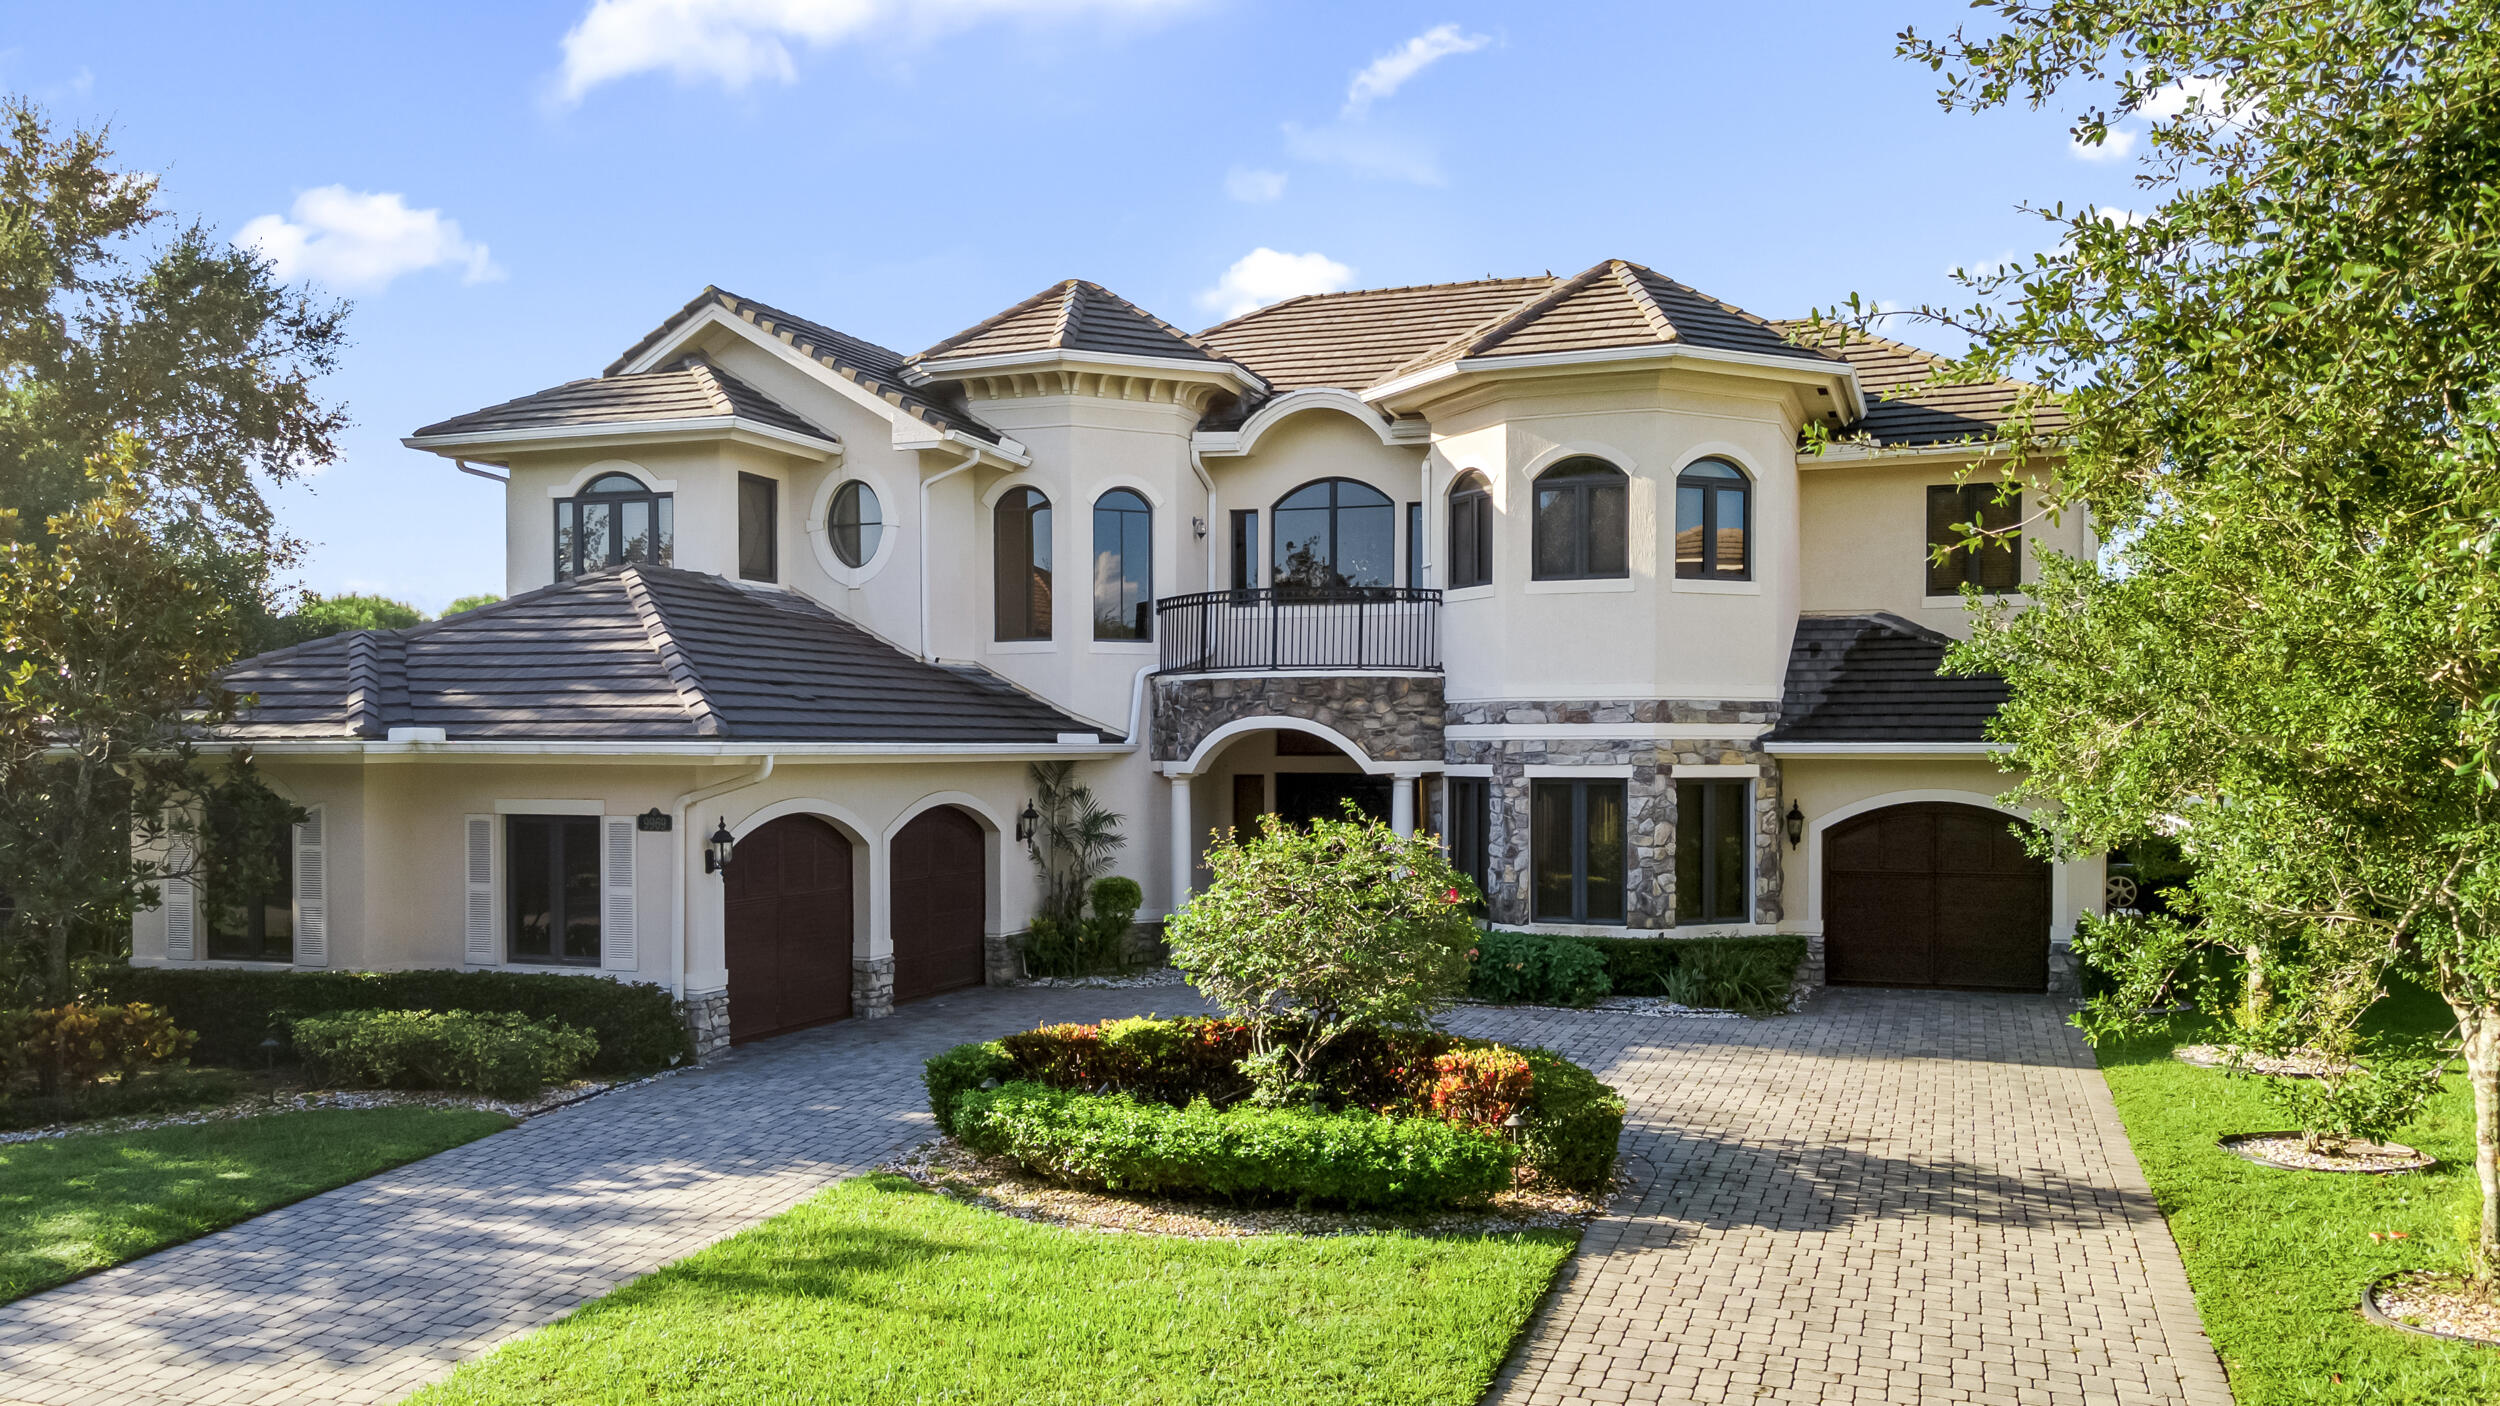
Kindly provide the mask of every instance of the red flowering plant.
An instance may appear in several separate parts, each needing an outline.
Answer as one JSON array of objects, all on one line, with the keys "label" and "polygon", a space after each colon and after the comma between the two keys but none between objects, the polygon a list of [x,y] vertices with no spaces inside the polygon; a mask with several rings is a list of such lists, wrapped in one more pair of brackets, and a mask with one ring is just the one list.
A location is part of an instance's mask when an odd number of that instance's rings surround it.
[{"label": "red flowering plant", "polygon": [[1432,1115],[1454,1123],[1487,1128],[1500,1128],[1513,1114],[1524,1112],[1530,1105],[1534,1079],[1529,1061],[1517,1051],[1496,1047],[1457,1047],[1431,1060],[1432,1079],[1423,1086],[1421,1101]]}]

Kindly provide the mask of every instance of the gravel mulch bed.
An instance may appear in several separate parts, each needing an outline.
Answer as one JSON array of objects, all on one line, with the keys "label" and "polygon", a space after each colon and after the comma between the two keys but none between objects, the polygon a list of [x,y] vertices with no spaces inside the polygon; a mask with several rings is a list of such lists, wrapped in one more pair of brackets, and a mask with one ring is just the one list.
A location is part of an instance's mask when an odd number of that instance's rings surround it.
[{"label": "gravel mulch bed", "polygon": [[1109,974],[1070,978],[1036,977],[1029,983],[1035,987],[1049,989],[1125,989],[1187,985],[1185,977],[1176,968],[1162,967],[1123,975]]},{"label": "gravel mulch bed", "polygon": [[364,1090],[280,1090],[274,1098],[258,1091],[219,1105],[160,1115],[137,1115],[59,1123],[0,1133],[0,1145],[93,1133],[122,1133],[318,1109],[364,1109],[405,1106],[463,1107],[498,1112],[520,1121],[621,1088],[629,1087],[684,1072],[682,1068],[629,1079],[588,1079],[549,1088],[530,1100],[505,1100],[484,1095],[438,1091]]},{"label": "gravel mulch bed", "polygon": [[2500,1346],[2500,1302],[2474,1291],[2462,1276],[2415,1271],[2389,1275],[2366,1290],[2362,1299],[2365,1314],[2383,1325],[2409,1331]]},{"label": "gravel mulch bed", "polygon": [[2285,1056],[2263,1055],[2237,1047],[2209,1044],[2182,1045],[2173,1052],[2178,1061],[2198,1067],[2232,1069],[2259,1075],[2312,1078],[2333,1072],[2342,1072],[2352,1067],[2308,1050],[2295,1050]]},{"label": "gravel mulch bed", "polygon": [[2436,1165],[2438,1160],[2405,1145],[2353,1141],[2331,1151],[2310,1152],[2299,1132],[2267,1132],[2221,1138],[2218,1145],[2248,1160],[2281,1169],[2353,1173],[2390,1174],[2418,1171]]},{"label": "gravel mulch bed", "polygon": [[1232,1238],[1284,1234],[1308,1236],[1371,1234],[1394,1230],[1427,1235],[1471,1235],[1539,1229],[1578,1229],[1603,1210],[1602,1202],[1572,1193],[1518,1189],[1498,1195],[1486,1209],[1432,1213],[1398,1213],[1236,1206],[1225,1203],[1130,1196],[1057,1186],[1032,1176],[1008,1159],[983,1158],[947,1137],[916,1146],[880,1167],[947,1195],[1025,1220],[1076,1229],[1200,1238]]}]

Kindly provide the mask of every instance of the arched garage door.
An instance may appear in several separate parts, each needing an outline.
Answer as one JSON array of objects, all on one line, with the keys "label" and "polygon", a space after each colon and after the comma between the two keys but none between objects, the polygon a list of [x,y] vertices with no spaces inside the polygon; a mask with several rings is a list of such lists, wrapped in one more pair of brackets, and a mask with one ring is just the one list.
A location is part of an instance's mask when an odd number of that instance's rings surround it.
[{"label": "arched garage door", "polygon": [[1881,809],[1837,825],[1826,836],[1823,900],[1827,980],[1834,984],[2039,992],[2046,988],[2051,884],[2049,865],[2025,853],[2006,815],[1979,807],[1945,803],[1916,803]]},{"label": "arched garage door", "polygon": [[983,940],[986,906],[985,835],[979,823],[957,807],[938,806],[913,819],[896,837],[891,848],[891,890],[895,1001],[907,1001],[983,982]]},{"label": "arched garage door", "polygon": [[731,1041],[736,1043],[849,1016],[853,951],[853,851],[849,840],[824,820],[796,814],[769,822],[736,843],[726,877],[725,930]]}]

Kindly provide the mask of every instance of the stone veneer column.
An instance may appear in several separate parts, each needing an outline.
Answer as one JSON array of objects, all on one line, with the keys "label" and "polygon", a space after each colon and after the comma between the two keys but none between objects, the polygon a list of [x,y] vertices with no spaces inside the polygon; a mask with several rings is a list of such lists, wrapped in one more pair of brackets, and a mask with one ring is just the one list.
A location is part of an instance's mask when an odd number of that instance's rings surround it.
[{"label": "stone veneer column", "polygon": [[1029,980],[1024,959],[1025,943],[1029,934],[1023,932],[984,934],[984,984],[991,987],[1008,987],[1026,985]]},{"label": "stone veneer column", "polygon": [[699,1063],[726,1049],[729,1041],[729,998],[725,989],[701,993],[688,993],[682,1000],[682,1012],[694,1047],[694,1057]]},{"label": "stone veneer column", "polygon": [[853,960],[852,1013],[855,1018],[873,1019],[889,1017],[894,1013],[894,958],[890,955]]}]

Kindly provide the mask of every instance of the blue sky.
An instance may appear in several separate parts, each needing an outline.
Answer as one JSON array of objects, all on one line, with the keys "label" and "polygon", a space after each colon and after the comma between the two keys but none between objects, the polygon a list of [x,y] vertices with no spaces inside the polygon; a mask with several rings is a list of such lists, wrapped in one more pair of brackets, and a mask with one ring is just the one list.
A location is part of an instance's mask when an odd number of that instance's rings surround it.
[{"label": "blue sky", "polygon": [[709,282],[910,351],[1068,276],[1092,278],[1187,328],[1254,299],[1332,285],[1379,286],[1576,269],[1625,256],[1765,315],[1791,315],[1855,292],[1902,305],[1952,296],[1947,269],[2019,255],[2051,241],[2019,202],[2129,205],[2128,164],[2074,152],[2063,113],[1943,114],[1933,75],[1891,56],[1902,23],[1943,29],[1971,14],[1959,0],[1720,3],[1256,3],[1252,0],[606,0],[425,6],[35,3],[0,2],[0,87],[37,98],[63,120],[112,122],[124,162],[165,173],[163,199],[355,303],[344,366],[329,388],[356,418],[341,461],[279,498],[283,522],[310,545],[302,581],[316,591],[379,590],[428,607],[502,584],[501,490],[396,442],[415,425],[596,371]]}]

